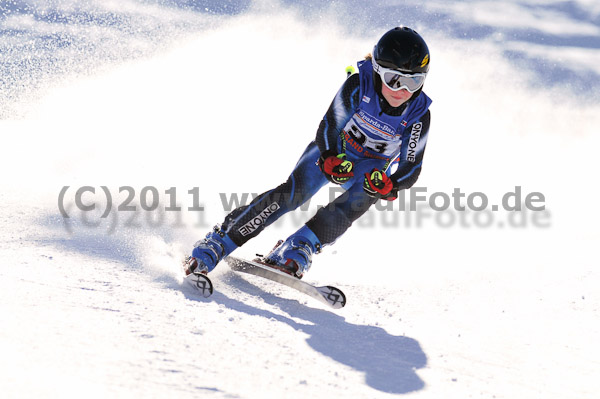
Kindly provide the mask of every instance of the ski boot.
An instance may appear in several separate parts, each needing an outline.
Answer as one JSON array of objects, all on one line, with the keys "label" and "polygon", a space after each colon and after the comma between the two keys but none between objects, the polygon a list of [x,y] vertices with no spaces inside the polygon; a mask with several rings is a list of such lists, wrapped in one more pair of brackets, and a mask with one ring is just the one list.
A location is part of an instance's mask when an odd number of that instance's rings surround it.
[{"label": "ski boot", "polygon": [[208,233],[205,238],[195,243],[192,255],[187,257],[184,261],[184,267],[186,276],[194,272],[206,274],[214,269],[218,262],[235,250],[238,246],[224,233],[220,229],[218,225],[214,227],[213,231]]},{"label": "ski boot", "polygon": [[319,240],[313,232],[305,226],[284,241],[280,240],[273,249],[266,257],[257,260],[259,262],[284,272],[300,279],[309,269],[312,263],[312,255],[321,251],[321,244]]}]

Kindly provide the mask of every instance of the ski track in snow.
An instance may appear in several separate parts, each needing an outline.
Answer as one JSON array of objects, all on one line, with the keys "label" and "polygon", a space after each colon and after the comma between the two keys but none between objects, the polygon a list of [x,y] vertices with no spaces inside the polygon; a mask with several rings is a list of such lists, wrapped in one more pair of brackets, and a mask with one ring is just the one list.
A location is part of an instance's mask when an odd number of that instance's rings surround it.
[{"label": "ski track in snow", "polygon": [[[344,1],[334,3],[232,0],[226,2],[173,0],[104,2],[12,0],[0,4],[0,117],[1,145],[0,236],[0,391],[3,397],[154,397],[251,398],[275,397],[440,398],[490,397],[596,398],[600,390],[596,376],[600,363],[600,280],[595,251],[598,242],[595,173],[598,169],[599,77],[600,9],[594,1],[407,1],[403,3]],[[261,192],[281,183],[310,139],[343,78],[343,67],[363,57],[383,30],[404,23],[424,34],[432,50],[432,70],[425,87],[432,99],[432,128],[423,172],[417,185],[432,192],[485,192],[493,203],[516,186],[544,193],[547,209],[542,213],[492,213],[494,223],[481,227],[474,212],[398,212],[372,212],[315,259],[307,281],[338,286],[348,295],[348,306],[336,312],[295,291],[261,279],[235,273],[224,264],[210,274],[217,292],[205,300],[182,286],[181,258],[196,240],[222,218],[230,195]],[[330,193],[324,190],[311,202],[309,211],[287,216],[235,253],[242,258],[263,253],[309,218],[318,205],[326,205]],[[169,201],[164,191],[174,186],[184,212],[140,212],[140,192],[147,186],[157,187],[163,209]],[[125,185],[136,191],[136,212],[113,211],[100,219],[107,201],[100,186],[110,189],[115,207],[126,199]],[[93,213],[77,212],[74,192],[85,185],[97,189],[84,198],[99,205]],[[205,212],[185,211],[196,186]],[[65,185],[67,219],[62,217],[56,199]]]}]

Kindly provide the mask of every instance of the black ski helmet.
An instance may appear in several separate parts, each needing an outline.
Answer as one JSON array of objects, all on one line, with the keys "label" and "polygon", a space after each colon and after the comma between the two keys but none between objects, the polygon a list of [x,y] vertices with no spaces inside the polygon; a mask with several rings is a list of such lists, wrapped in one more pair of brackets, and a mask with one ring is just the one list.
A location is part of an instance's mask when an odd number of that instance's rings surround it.
[{"label": "black ski helmet", "polygon": [[[390,30],[383,35],[376,44],[372,55],[376,62],[383,67],[397,70],[404,73],[428,73],[430,64],[430,56],[428,47],[423,38],[413,29],[406,27],[397,27]],[[373,73],[376,89],[381,94],[381,79],[377,73]],[[420,94],[420,90],[414,94],[416,95]]]},{"label": "black ski helmet", "polygon": [[383,35],[375,46],[373,56],[378,63],[382,66],[398,70],[405,73],[427,73],[429,70],[429,65],[430,57],[428,47],[423,38],[415,31],[407,27],[396,27]]}]

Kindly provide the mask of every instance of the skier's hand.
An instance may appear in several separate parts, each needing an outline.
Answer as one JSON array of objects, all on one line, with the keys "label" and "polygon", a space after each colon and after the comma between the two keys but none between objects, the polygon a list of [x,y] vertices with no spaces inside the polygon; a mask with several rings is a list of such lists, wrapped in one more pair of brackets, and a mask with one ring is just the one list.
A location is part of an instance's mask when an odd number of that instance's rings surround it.
[{"label": "skier's hand", "polygon": [[370,173],[365,173],[365,176],[363,184],[363,188],[366,193],[373,198],[389,200],[392,201],[396,199],[398,195],[398,189],[394,185],[391,179],[383,172],[373,168]]},{"label": "skier's hand", "polygon": [[354,176],[353,169],[353,163],[347,159],[346,154],[339,154],[337,155],[331,151],[329,151],[322,154],[319,160],[318,165],[329,181],[338,184],[344,184]]}]

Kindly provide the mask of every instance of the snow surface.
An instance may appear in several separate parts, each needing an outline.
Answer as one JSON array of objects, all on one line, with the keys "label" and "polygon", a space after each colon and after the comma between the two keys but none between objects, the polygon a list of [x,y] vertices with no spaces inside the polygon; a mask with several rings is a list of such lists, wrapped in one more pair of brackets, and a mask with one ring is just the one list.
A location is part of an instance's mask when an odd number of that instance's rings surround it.
[{"label": "snow surface", "polygon": [[[185,1],[181,0],[51,1],[8,0],[0,3],[0,129],[2,133],[0,209],[0,390],[3,398],[43,397],[368,398],[597,398],[600,393],[600,273],[598,269],[598,160],[600,113],[600,9],[596,1],[335,1]],[[417,185],[433,192],[485,193],[493,204],[500,204],[502,195],[520,186],[524,194],[540,191],[545,197],[546,211],[438,212],[423,206],[419,212],[383,211],[369,213],[335,244],[316,257],[306,281],[339,286],[348,294],[348,307],[335,312],[292,290],[220,267],[211,274],[218,291],[207,301],[182,288],[181,256],[226,213],[231,195],[266,191],[286,179],[344,78],[344,67],[362,58],[387,28],[402,24],[414,27],[429,41],[433,65],[425,87],[432,100],[432,125],[423,172]],[[286,217],[235,253],[241,257],[267,252],[278,238],[285,238],[329,200],[325,189],[301,212]],[[169,205],[168,189],[174,186],[182,212],[142,212],[140,192],[151,185],[159,191],[162,209]],[[114,206],[124,203],[130,186],[138,212],[112,211],[102,220],[106,199],[102,185],[111,193]],[[84,203],[97,203],[95,212],[78,212],[74,203],[77,188],[95,186],[96,193],[84,193]],[[71,217],[61,217],[58,195],[66,185],[65,210]],[[204,212],[191,211],[194,187]]]}]

